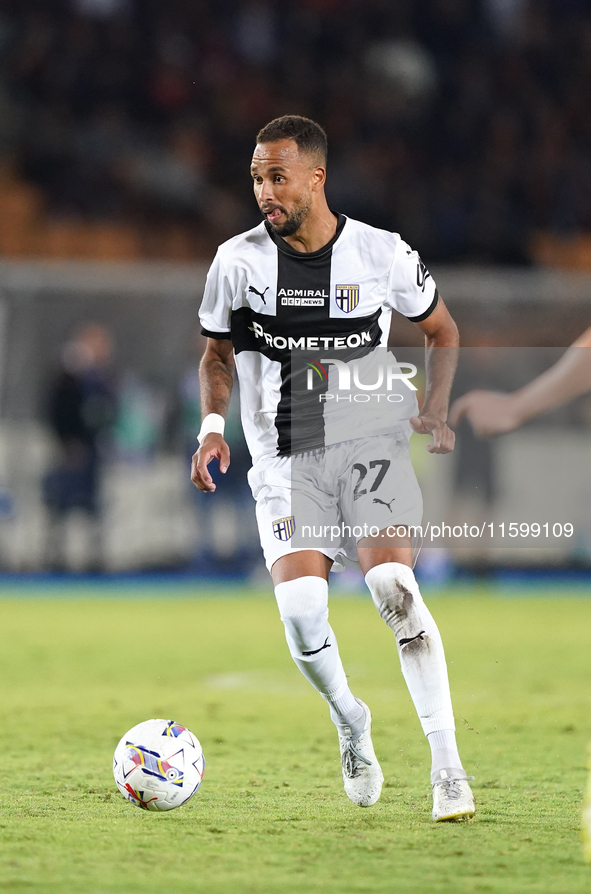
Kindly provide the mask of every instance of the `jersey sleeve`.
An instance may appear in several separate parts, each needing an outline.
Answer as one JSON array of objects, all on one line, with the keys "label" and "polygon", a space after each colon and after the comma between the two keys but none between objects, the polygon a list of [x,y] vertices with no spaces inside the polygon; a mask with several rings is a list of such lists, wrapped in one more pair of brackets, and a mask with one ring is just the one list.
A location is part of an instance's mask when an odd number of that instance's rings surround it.
[{"label": "jersey sleeve", "polygon": [[400,240],[396,249],[388,280],[388,292],[386,304],[399,312],[413,322],[419,322],[427,318],[436,308],[439,300],[438,291],[434,281],[419,255],[417,251],[412,250],[406,242]]},{"label": "jersey sleeve", "polygon": [[201,334],[209,338],[230,339],[230,322],[232,306],[232,295],[229,282],[227,277],[218,251],[208,272],[202,301],[199,312],[200,321],[202,326]]}]

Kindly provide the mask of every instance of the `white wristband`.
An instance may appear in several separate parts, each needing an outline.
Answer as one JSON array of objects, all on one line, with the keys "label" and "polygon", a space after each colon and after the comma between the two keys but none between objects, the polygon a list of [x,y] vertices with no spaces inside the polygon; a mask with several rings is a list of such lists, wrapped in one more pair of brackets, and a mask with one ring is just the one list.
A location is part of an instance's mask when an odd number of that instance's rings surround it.
[{"label": "white wristband", "polygon": [[200,445],[207,434],[212,433],[217,433],[223,436],[225,425],[225,420],[220,414],[210,413],[203,419],[197,439]]}]

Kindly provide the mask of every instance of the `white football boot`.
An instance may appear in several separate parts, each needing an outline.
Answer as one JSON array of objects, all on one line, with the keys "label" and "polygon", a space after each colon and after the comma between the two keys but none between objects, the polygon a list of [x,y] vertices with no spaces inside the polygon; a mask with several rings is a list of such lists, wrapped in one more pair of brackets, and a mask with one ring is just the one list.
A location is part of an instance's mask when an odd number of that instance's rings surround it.
[{"label": "white football boot", "polygon": [[380,796],[384,777],[375,754],[371,738],[371,713],[368,707],[360,699],[356,699],[365,711],[365,724],[362,732],[355,739],[351,734],[351,728],[344,726],[338,726],[339,741],[341,757],[343,781],[346,794],[353,803],[361,807],[369,807],[376,803]]},{"label": "white football boot", "polygon": [[475,778],[463,775],[459,776],[460,771],[454,770],[440,770],[440,778],[433,783],[433,808],[432,817],[435,822],[453,821],[471,818],[475,813],[474,797],[467,780]]}]

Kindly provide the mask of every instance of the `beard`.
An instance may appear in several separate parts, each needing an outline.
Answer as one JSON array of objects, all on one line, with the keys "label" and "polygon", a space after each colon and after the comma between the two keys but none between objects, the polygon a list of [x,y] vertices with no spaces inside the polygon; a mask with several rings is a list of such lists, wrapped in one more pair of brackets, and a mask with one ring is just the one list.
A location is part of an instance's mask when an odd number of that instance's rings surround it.
[{"label": "beard", "polygon": [[298,202],[294,204],[292,211],[288,213],[282,206],[279,206],[287,218],[283,224],[277,225],[269,222],[276,234],[282,237],[288,237],[293,235],[298,231],[310,212],[311,208],[311,200],[302,198]]}]

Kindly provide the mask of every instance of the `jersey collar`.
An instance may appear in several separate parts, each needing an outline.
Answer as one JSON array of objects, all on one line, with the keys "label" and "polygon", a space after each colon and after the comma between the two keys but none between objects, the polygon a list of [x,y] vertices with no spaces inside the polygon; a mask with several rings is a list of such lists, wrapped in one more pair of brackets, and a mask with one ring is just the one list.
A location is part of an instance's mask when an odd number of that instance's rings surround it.
[{"label": "jersey collar", "polygon": [[334,237],[325,245],[319,249],[313,252],[301,252],[296,250],[280,236],[275,233],[267,220],[263,222],[268,234],[279,250],[283,253],[304,260],[318,258],[331,250],[341,234],[347,220],[346,216],[340,213],[336,213],[337,219],[337,228]]}]

